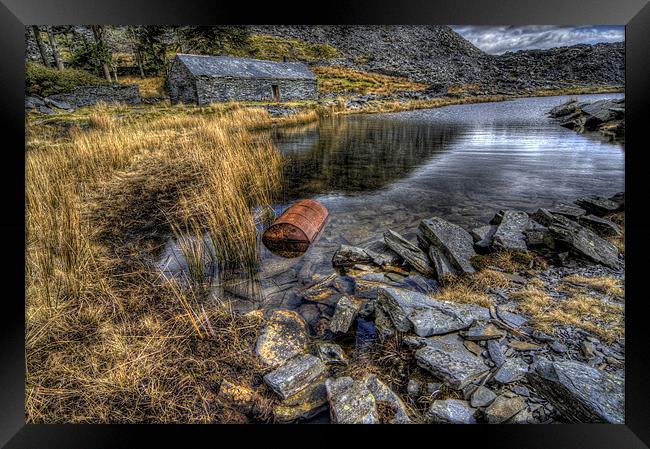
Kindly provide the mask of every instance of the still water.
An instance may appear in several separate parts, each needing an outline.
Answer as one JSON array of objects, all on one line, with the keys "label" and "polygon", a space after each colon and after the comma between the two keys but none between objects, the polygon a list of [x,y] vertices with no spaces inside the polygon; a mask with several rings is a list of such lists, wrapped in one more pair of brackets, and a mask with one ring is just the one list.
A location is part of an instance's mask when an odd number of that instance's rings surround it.
[{"label": "still water", "polygon": [[[611,195],[624,189],[624,149],[622,145],[609,143],[595,136],[581,135],[560,126],[557,121],[546,116],[548,109],[567,101],[569,96],[519,99],[505,102],[464,105],[396,113],[337,117],[299,128],[277,130],[272,135],[277,147],[286,159],[283,190],[278,196],[274,208],[278,214],[299,198],[313,198],[327,207],[330,216],[319,238],[301,258],[285,259],[273,254],[261,245],[262,261],[260,267],[263,294],[258,296],[257,307],[300,307],[300,301],[295,292],[315,278],[332,273],[331,257],[340,244],[362,245],[378,238],[389,228],[413,239],[419,222],[423,218],[438,216],[469,229],[487,223],[499,209],[509,208],[532,211],[562,202],[570,202],[582,195]],[[602,98],[620,98],[624,94],[580,95],[579,100],[594,100]],[[166,251],[165,257],[179,257],[172,244]]]}]

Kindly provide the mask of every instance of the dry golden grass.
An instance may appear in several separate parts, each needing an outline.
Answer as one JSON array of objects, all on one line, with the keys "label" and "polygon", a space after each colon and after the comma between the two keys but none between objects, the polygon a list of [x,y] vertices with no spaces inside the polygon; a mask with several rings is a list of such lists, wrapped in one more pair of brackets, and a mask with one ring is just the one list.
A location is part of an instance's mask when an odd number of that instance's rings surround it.
[{"label": "dry golden grass", "polygon": [[164,77],[150,77],[142,78],[138,76],[124,76],[119,78],[119,82],[122,84],[137,84],[139,88],[140,94],[143,98],[160,97],[166,95],[165,88],[165,81]]},{"label": "dry golden grass", "polygon": [[479,255],[473,256],[471,260],[472,264],[476,269],[481,270],[491,267],[497,267],[505,271],[510,273],[529,269],[532,262],[534,266],[536,262],[541,265],[544,262],[535,258],[531,254],[522,252],[512,251],[496,251],[485,255]]},{"label": "dry golden grass", "polygon": [[486,307],[493,305],[493,301],[487,293],[489,289],[496,288],[501,289],[510,287],[512,282],[500,272],[490,269],[484,269],[472,274],[464,275],[449,275],[442,279],[442,289],[437,293],[433,295],[434,298],[447,301],[480,305]]},{"label": "dry golden grass", "polygon": [[425,90],[428,85],[411,81],[408,78],[392,76],[369,72],[365,72],[339,66],[321,66],[312,68],[317,77],[318,85],[318,90],[320,94],[334,93],[359,94],[389,94],[397,91],[412,90]]},{"label": "dry golden grass", "polygon": [[622,304],[612,303],[605,299],[578,293],[571,293],[565,298],[555,298],[549,295],[546,290],[538,286],[527,285],[526,287],[514,293],[510,297],[518,301],[518,305],[521,310],[531,316],[531,324],[543,331],[553,333],[556,325],[572,325],[594,334],[606,341],[611,342],[624,335],[624,308]]},{"label": "dry golden grass", "polygon": [[[27,245],[26,250],[26,410],[28,422],[210,422],[242,419],[214,398],[222,378],[236,379],[266,395],[261,379],[264,369],[251,352],[262,322],[257,315],[236,316],[225,303],[207,303],[196,283],[163,279],[150,268],[151,254],[172,229],[207,235],[219,250],[217,256],[237,265],[249,263],[257,258],[253,206],[266,203],[279,180],[280,158],[266,133],[252,134],[247,130],[278,122],[262,110],[225,105],[198,113],[180,108],[174,113],[146,118],[115,118],[115,112],[125,107],[100,105],[88,112],[90,126],[85,131],[75,127],[65,133],[46,125],[28,122],[26,164]],[[196,246],[187,249],[207,258],[207,248]]]},{"label": "dry golden grass", "polygon": [[565,283],[569,283],[568,287],[571,289],[586,290],[592,290],[612,296],[624,297],[624,290],[620,281],[614,277],[608,276],[589,277],[576,275],[568,275],[561,280]]}]

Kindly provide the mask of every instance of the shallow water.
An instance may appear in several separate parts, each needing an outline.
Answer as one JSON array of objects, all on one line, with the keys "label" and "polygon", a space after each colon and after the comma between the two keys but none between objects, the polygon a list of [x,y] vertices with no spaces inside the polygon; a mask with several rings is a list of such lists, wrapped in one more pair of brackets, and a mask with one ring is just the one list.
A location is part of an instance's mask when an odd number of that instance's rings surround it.
[{"label": "shallow water", "polygon": [[[570,202],[582,195],[611,195],[624,189],[624,150],[622,145],[609,143],[596,136],[582,135],[561,127],[557,121],[546,116],[548,109],[567,101],[569,96],[519,99],[505,102],[454,106],[397,113],[338,117],[300,128],[276,130],[273,136],[275,143],[286,159],[284,188],[274,207],[278,214],[298,198],[314,198],[328,208],[330,215],[320,236],[304,255],[290,260],[276,256],[261,245],[262,258],[256,304],[249,301],[248,307],[299,307],[303,304],[295,291],[319,276],[332,273],[331,257],[341,243],[360,245],[379,238],[388,227],[413,239],[419,220],[436,215],[468,229],[486,224],[499,209],[511,208],[531,211],[563,202]],[[182,257],[171,241],[162,258],[169,267],[172,258]],[[582,95],[578,99],[620,98],[622,94]]]}]

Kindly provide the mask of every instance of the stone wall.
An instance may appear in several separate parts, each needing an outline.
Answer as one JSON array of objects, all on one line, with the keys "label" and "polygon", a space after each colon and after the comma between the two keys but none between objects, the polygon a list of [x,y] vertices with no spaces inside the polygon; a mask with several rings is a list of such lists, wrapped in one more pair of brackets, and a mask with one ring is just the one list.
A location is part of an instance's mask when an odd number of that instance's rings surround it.
[{"label": "stone wall", "polygon": [[198,102],[195,82],[193,76],[185,66],[184,64],[179,63],[175,60],[168,77],[167,84],[170,100],[172,104],[183,103],[196,103]]},{"label": "stone wall", "polygon": [[317,99],[317,83],[315,79],[251,79],[217,78],[199,77],[196,81],[199,104],[203,105],[215,102],[234,100],[255,101],[274,101],[272,85],[277,85],[280,92],[280,101],[287,101],[313,99]]},{"label": "stone wall", "polygon": [[122,103],[132,105],[141,103],[141,99],[138,85],[133,84],[131,85],[95,86],[85,86],[76,88],[70,92],[52,95],[49,98],[58,102],[64,102],[76,108],[80,107],[93,105],[101,101],[108,103]]}]

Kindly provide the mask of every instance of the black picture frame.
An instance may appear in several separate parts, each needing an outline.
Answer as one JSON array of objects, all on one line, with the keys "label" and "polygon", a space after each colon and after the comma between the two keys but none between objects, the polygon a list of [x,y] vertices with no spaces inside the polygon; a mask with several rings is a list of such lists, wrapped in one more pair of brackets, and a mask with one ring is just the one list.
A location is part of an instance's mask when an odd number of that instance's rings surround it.
[{"label": "black picture frame", "polygon": [[[3,258],[2,319],[0,323],[0,403],[0,444],[8,448],[147,447],[164,445],[189,446],[195,438],[205,438],[210,445],[229,444],[226,437],[262,437],[268,440],[260,444],[340,444],[351,441],[333,432],[351,431],[364,438],[386,439],[389,433],[409,444],[418,444],[414,438],[430,444],[450,444],[461,447],[478,444],[503,448],[579,448],[584,449],[647,448],[650,444],[650,383],[646,378],[650,348],[647,343],[644,281],[649,242],[646,236],[649,224],[644,215],[647,145],[643,145],[644,116],[650,97],[650,5],[644,0],[599,1],[459,0],[452,2],[385,1],[276,3],[263,5],[245,2],[218,2],[203,0],[104,0],[100,2],[16,0],[0,0],[0,39],[4,64],[0,72],[2,108],[4,173],[0,178],[4,211],[0,215],[0,228],[5,236],[4,246],[8,252]],[[625,169],[626,173],[626,424],[446,426],[368,426],[286,426],[90,425],[26,425],[24,412],[25,378],[24,347],[24,256],[25,203],[24,154],[18,150],[24,146],[24,81],[25,25],[42,24],[211,24],[216,23],[359,24],[448,24],[497,25],[549,24],[566,25],[597,24],[626,25],[626,86],[627,120]],[[361,444],[375,444],[367,439]]]}]

